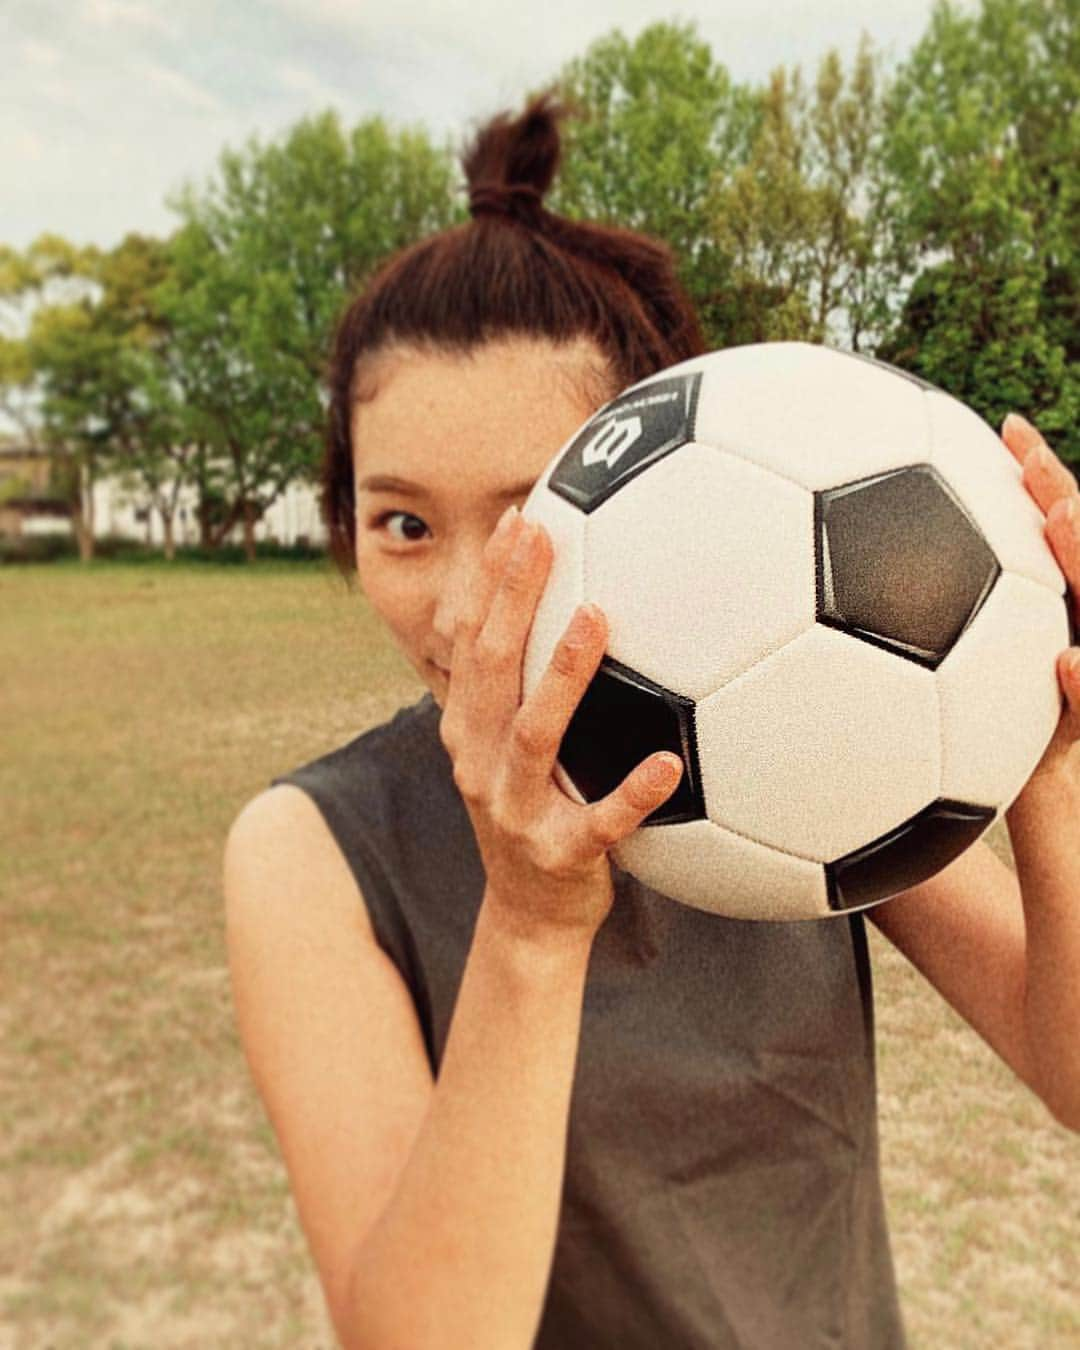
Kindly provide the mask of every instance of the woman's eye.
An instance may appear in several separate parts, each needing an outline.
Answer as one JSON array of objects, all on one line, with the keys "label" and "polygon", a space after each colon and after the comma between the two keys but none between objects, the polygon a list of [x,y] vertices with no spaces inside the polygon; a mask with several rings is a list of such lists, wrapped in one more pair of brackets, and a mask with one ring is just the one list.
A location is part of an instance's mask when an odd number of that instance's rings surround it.
[{"label": "woman's eye", "polygon": [[[419,517],[403,511],[389,511],[380,516],[375,523],[377,527],[385,527],[391,538],[399,542],[419,542],[427,528],[425,524]],[[400,523],[400,531],[396,528]]]}]

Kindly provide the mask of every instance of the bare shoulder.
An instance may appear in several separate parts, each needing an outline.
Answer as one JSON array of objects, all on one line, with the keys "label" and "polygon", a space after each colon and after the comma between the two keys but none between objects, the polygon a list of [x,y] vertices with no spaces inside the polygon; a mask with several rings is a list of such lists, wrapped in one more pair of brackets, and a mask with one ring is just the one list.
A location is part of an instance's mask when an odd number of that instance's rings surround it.
[{"label": "bare shoulder", "polygon": [[255,1082],[277,1136],[298,1209],[335,1322],[342,1316],[349,1273],[359,1245],[390,1199],[410,1153],[433,1091],[433,1078],[413,998],[397,967],[375,940],[364,899],[346,861],[314,802],[298,788],[282,784],[253,797],[232,823],[225,850],[224,883],[228,955],[240,1037]]},{"label": "bare shoulder", "polygon": [[[236,909],[249,906],[261,910],[283,906],[287,914],[276,917],[279,923],[291,914],[299,925],[336,916],[374,940],[374,935],[363,898],[347,863],[314,801],[302,790],[286,783],[269,788],[249,800],[232,823],[225,848],[224,877],[227,910],[231,918]],[[295,883],[307,877],[303,890],[306,904],[300,905]]]}]

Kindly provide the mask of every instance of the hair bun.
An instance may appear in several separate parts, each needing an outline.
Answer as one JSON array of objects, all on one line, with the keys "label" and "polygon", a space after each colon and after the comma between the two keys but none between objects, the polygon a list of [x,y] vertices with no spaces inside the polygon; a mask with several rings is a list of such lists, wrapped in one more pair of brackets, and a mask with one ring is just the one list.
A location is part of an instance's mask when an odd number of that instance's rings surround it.
[{"label": "hair bun", "polygon": [[553,93],[548,92],[533,98],[517,118],[504,113],[493,118],[480,129],[462,158],[469,194],[469,210],[473,218],[485,214],[504,215],[526,221],[536,221],[541,214],[543,199],[555,176],[561,153],[559,122],[566,112]]},{"label": "hair bun", "polygon": [[475,218],[482,214],[501,214],[519,218],[534,218],[538,215],[542,202],[542,195],[538,188],[526,184],[504,185],[496,184],[485,184],[472,187],[469,194],[469,212]]}]

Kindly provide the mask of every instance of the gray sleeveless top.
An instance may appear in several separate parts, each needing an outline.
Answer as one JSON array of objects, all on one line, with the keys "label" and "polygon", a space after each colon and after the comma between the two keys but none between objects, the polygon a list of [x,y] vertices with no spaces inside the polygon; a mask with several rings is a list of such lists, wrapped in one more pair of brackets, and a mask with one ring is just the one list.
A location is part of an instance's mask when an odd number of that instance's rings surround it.
[{"label": "gray sleeveless top", "polygon": [[[862,916],[793,923],[730,920],[685,907],[650,890],[616,867],[614,904],[591,949],[570,1111],[566,1173],[553,1267],[535,1350],[809,1350],[819,1347],[890,1348],[904,1345],[879,1177],[870,972]],[[414,998],[433,1074],[437,1076],[484,886],[484,873],[469,819],[438,735],[439,708],[429,694],[382,725],[278,780],[302,788],[317,804],[359,884],[378,941],[396,965]]]}]

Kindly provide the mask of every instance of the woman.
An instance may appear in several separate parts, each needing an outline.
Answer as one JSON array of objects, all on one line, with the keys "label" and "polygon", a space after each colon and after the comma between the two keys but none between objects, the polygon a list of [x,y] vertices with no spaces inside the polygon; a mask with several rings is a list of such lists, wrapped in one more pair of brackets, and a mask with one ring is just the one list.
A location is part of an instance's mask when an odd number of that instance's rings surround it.
[{"label": "woman", "polygon": [[[551,541],[516,511],[550,456],[594,409],[626,384],[703,350],[698,326],[664,248],[632,233],[562,220],[541,206],[559,159],[557,108],[543,98],[483,129],[465,160],[473,221],[430,238],[390,261],[344,315],[337,338],[323,504],[338,564],[357,571],[367,597],[431,692],[387,723],[279,781],[247,805],[230,830],[225,867],[229,947],[241,1037],[279,1140],[337,1331],[345,1347],[468,1348],[900,1346],[903,1342],[878,1175],[869,971],[862,915],[815,924],[738,923],[672,903],[612,866],[607,852],[676,788],[680,766],[661,753],[646,760],[606,799],[584,807],[562,795],[550,773],[562,734],[605,649],[605,618],[594,606],[579,609],[537,690],[521,702],[521,655],[551,561]],[[1080,684],[1062,658],[1066,709],[1054,742],[1008,815],[1019,879],[980,843],[937,876],[869,915],[1067,1126],[1080,1129],[1080,750]],[[1048,537],[1074,589],[1080,576],[1073,479],[1025,422],[1009,419],[1004,436],[1047,520]]]}]

